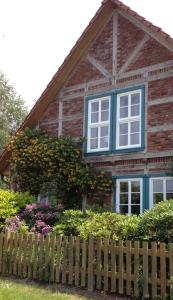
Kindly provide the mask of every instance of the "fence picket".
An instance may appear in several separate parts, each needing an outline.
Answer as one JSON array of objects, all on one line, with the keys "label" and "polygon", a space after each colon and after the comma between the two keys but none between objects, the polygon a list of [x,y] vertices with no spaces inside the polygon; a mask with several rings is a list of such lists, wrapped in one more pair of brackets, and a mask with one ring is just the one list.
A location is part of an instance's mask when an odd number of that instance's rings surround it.
[{"label": "fence picket", "polygon": [[4,236],[3,231],[0,235],[0,273],[2,273],[2,268],[3,260],[3,256],[4,242]]},{"label": "fence picket", "polygon": [[28,251],[28,247],[29,249],[28,244],[29,235],[27,234],[26,233],[23,237],[23,254],[24,252],[23,259],[23,267],[22,274],[23,276],[21,277],[26,278],[27,274],[27,266],[28,254],[29,256]]},{"label": "fence picket", "polygon": [[157,246],[156,242],[152,242],[151,245],[152,256],[151,257],[152,260],[151,265],[151,272],[152,288],[152,296],[153,298],[157,296]]},{"label": "fence picket", "polygon": [[143,242],[143,274],[144,282],[143,295],[144,299],[147,298],[149,298],[148,287],[148,242]]},{"label": "fence picket", "polygon": [[14,238],[14,255],[13,270],[13,275],[17,275],[18,258],[18,249],[19,237],[18,233],[15,233]]},{"label": "fence picket", "polygon": [[56,283],[59,283],[60,281],[61,264],[61,260],[62,256],[61,258],[62,253],[61,252],[62,236],[59,236],[57,239],[56,244],[57,248],[56,261],[56,280],[55,278]]},{"label": "fence picket", "polygon": [[55,252],[56,254],[55,250],[56,236],[54,233],[51,238],[51,259],[50,274],[50,281],[53,282],[54,282],[55,278]]},{"label": "fence picket", "polygon": [[28,245],[29,253],[28,257],[27,266],[28,273],[27,278],[32,279],[33,277],[33,235],[31,235],[33,234],[29,235]]},{"label": "fence picket", "polygon": [[82,266],[81,281],[81,287],[85,287],[86,285],[86,262],[87,256],[86,258],[87,251],[86,244],[86,240],[83,240],[82,243]]},{"label": "fence picket", "polygon": [[67,261],[67,257],[68,241],[68,237],[64,237],[63,246],[63,256],[62,271],[62,284],[65,284],[66,282],[66,275]]},{"label": "fence picket", "polygon": [[94,242],[93,237],[90,237],[89,239],[88,254],[88,291],[93,291],[94,285],[93,278],[94,280],[93,271],[93,263],[94,247]]},{"label": "fence picket", "polygon": [[161,289],[161,296],[163,300],[166,294],[166,266],[165,249],[165,244],[161,243],[160,246],[160,273]]},{"label": "fence picket", "polygon": [[115,252],[116,241],[112,240],[111,241],[110,243],[111,247],[111,292],[114,293],[116,292],[116,250]]},{"label": "fence picket", "polygon": [[123,263],[123,241],[119,241],[119,245],[118,246],[119,248],[118,259],[119,257],[118,261],[119,259],[118,271],[119,285],[118,283],[119,294],[123,294],[123,274],[124,270]]},{"label": "fence picket", "polygon": [[33,279],[37,279],[38,269],[38,257],[39,245],[40,239],[39,235],[35,235],[34,241],[33,245],[34,243],[33,250]]},{"label": "fence picket", "polygon": [[18,268],[17,272],[19,273],[17,273],[20,278],[22,275],[22,266],[23,250],[23,234],[22,234],[20,235],[19,236],[19,244],[18,259]]},{"label": "fence picket", "polygon": [[170,243],[169,246],[169,258],[170,274],[170,300],[173,300],[173,243]]},{"label": "fence picket", "polygon": [[78,287],[79,287],[79,276],[80,260],[80,238],[78,237],[76,237],[75,244],[75,252],[76,250],[75,257],[75,286]]},{"label": "fence picket", "polygon": [[71,286],[73,283],[73,277],[74,261],[73,263],[74,257],[74,237],[72,236],[70,236],[69,245],[69,275],[68,282]]},{"label": "fence picket", "polygon": [[108,251],[109,239],[105,238],[104,241],[104,291],[108,291]]},{"label": "fence picket", "polygon": [[102,264],[101,255],[102,239],[99,237],[96,244],[97,246],[97,270],[96,283],[96,287],[99,291],[101,288],[101,270]]},{"label": "fence picket", "polygon": [[126,253],[126,292],[129,297],[131,294],[131,241],[127,241],[126,244],[126,250],[127,248]]}]

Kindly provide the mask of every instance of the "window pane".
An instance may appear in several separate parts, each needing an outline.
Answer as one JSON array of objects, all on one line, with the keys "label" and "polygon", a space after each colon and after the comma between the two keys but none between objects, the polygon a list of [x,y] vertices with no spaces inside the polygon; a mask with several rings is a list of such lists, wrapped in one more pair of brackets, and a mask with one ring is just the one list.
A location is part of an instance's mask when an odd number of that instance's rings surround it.
[{"label": "window pane", "polygon": [[128,214],[128,206],[126,205],[120,205],[120,213],[123,214]]},{"label": "window pane", "polygon": [[90,142],[90,148],[93,149],[97,149],[98,147],[98,139],[91,139]]},{"label": "window pane", "polygon": [[139,215],[140,213],[140,205],[133,205],[135,206],[131,206],[131,212],[132,214],[136,214]]},{"label": "window pane", "polygon": [[108,121],[109,119],[109,111],[102,111],[101,114],[101,121]]},{"label": "window pane", "polygon": [[138,121],[134,121],[136,122],[131,122],[131,133],[138,133],[140,131],[139,126],[140,126],[140,122]]},{"label": "window pane", "polygon": [[131,203],[134,204],[140,204],[140,193],[132,193],[131,196]]},{"label": "window pane", "polygon": [[166,196],[166,200],[168,200],[173,199],[173,193],[167,193]]},{"label": "window pane", "polygon": [[97,123],[98,121],[99,116],[98,112],[94,113],[91,113],[91,123]]},{"label": "window pane", "polygon": [[134,192],[139,192],[140,194],[140,182],[138,181],[132,181],[131,186],[131,191]]},{"label": "window pane", "polygon": [[120,134],[128,134],[128,123],[122,123],[124,124],[120,124]]},{"label": "window pane", "polygon": [[128,96],[121,96],[120,99],[120,107],[128,106]]},{"label": "window pane", "polygon": [[163,195],[163,193],[156,193],[154,194],[153,195],[153,200],[154,204],[156,204],[164,200],[162,199],[164,198]]},{"label": "window pane", "polygon": [[128,193],[128,182],[120,182],[120,193],[124,192],[123,193],[125,192]]},{"label": "window pane", "polygon": [[156,193],[163,193],[163,180],[158,180],[160,179],[156,180],[153,180],[153,192]]},{"label": "window pane", "polygon": [[166,192],[169,193],[173,193],[173,179],[168,180],[170,179],[166,180]]},{"label": "window pane", "polygon": [[99,102],[93,102],[95,103],[91,103],[91,112],[98,112],[99,110]]},{"label": "window pane", "polygon": [[100,148],[107,148],[108,146],[108,137],[102,137],[104,138],[100,138]]},{"label": "window pane", "polygon": [[128,145],[128,135],[121,135],[119,141],[119,146],[124,146]]},{"label": "window pane", "polygon": [[140,104],[140,94],[138,93],[134,93],[136,94],[131,94],[131,105]]},{"label": "window pane", "polygon": [[136,116],[140,115],[140,106],[138,105],[134,105],[132,106],[131,107],[131,116]]},{"label": "window pane", "polygon": [[91,138],[97,138],[98,136],[98,128],[91,128]]},{"label": "window pane", "polygon": [[120,118],[127,118],[128,116],[128,107],[124,107],[120,108]]},{"label": "window pane", "polygon": [[128,194],[120,194],[120,204],[128,204]]},{"label": "window pane", "polygon": [[101,132],[100,130],[101,137],[102,137],[108,136],[108,126],[103,126],[105,127],[101,127]]},{"label": "window pane", "polygon": [[139,143],[139,133],[134,133],[136,134],[131,134],[130,139],[131,137],[131,141],[130,144],[133,145],[138,145]]},{"label": "window pane", "polygon": [[109,110],[109,100],[102,100],[101,103],[101,110]]}]

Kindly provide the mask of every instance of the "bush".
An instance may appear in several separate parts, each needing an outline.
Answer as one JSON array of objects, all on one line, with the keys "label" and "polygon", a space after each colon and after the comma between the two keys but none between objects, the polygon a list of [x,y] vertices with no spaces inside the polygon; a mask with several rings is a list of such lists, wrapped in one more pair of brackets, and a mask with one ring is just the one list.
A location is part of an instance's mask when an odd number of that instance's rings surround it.
[{"label": "bush", "polygon": [[5,221],[5,219],[9,217],[14,216],[27,204],[25,203],[30,203],[34,201],[36,199],[27,193],[16,193],[11,191],[0,189],[0,221],[1,223]]},{"label": "bush", "polygon": [[164,242],[173,242],[173,200],[168,200],[170,201],[165,201],[161,202],[155,206],[150,210],[145,212],[142,216],[140,220],[139,226],[140,228],[140,234],[143,239],[150,240],[152,240]]}]

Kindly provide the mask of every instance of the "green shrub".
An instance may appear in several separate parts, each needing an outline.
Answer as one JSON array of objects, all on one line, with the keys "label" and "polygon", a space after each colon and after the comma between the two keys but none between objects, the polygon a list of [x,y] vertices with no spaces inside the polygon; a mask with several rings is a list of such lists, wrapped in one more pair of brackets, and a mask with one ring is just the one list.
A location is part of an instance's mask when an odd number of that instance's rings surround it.
[{"label": "green shrub", "polygon": [[15,215],[25,206],[26,202],[27,204],[35,201],[34,197],[31,196],[27,193],[16,193],[11,191],[0,189],[0,221],[2,224],[5,220],[5,219]]},{"label": "green shrub", "polygon": [[173,242],[173,200],[168,200],[170,201],[164,201],[154,206],[151,210],[145,211],[140,220],[139,226],[140,230],[140,234],[143,239],[150,240],[154,240],[164,242]]},{"label": "green shrub", "polygon": [[85,222],[88,218],[91,213],[91,212],[88,211],[85,213],[79,210],[67,210],[63,212],[63,213],[60,217],[57,223],[54,227],[53,231],[58,234],[73,235],[79,235],[79,231],[81,224]]}]

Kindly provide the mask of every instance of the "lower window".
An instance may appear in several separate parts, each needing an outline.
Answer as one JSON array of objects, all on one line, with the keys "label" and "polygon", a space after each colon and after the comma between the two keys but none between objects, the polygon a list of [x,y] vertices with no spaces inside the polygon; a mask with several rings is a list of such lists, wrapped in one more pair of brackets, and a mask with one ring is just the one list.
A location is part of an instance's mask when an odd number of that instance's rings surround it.
[{"label": "lower window", "polygon": [[130,215],[133,214],[137,214],[137,215],[142,213],[142,179],[136,178],[132,178],[134,179],[117,179],[117,190],[116,195],[117,203],[117,207],[116,211],[122,214],[126,214]]},{"label": "lower window", "polygon": [[160,177],[158,178],[151,178],[150,181],[151,179],[150,185],[151,189],[150,191],[151,207],[153,207],[153,206],[161,201],[166,200],[173,199],[173,178],[169,177]]}]

